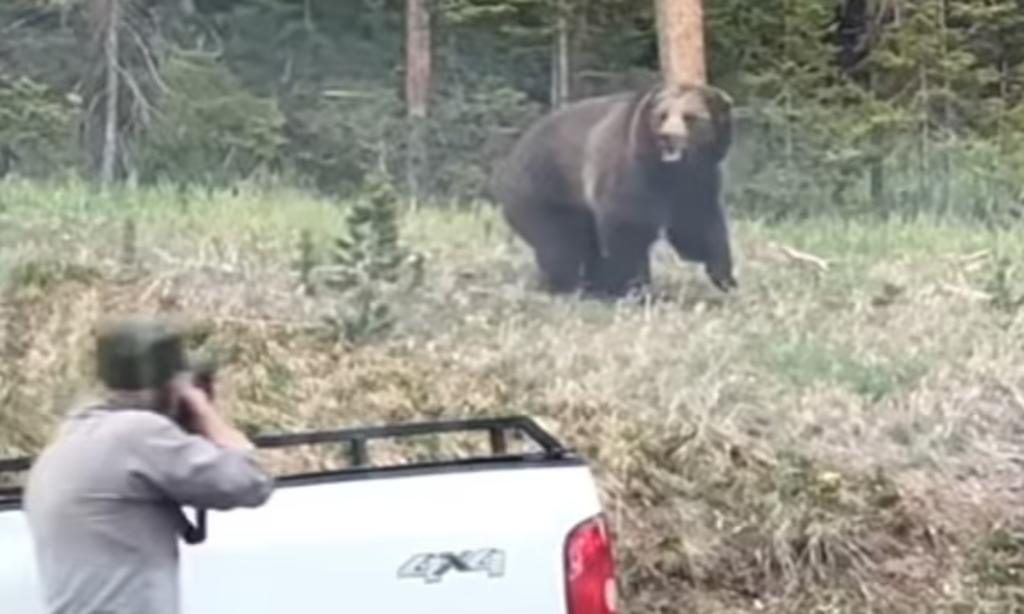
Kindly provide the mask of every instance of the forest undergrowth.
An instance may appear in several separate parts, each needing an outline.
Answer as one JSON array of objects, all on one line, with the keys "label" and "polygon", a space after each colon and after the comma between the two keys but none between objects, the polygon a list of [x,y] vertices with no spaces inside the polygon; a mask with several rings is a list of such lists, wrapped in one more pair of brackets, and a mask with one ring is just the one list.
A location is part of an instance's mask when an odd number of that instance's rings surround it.
[{"label": "forest undergrowth", "polygon": [[[90,329],[102,315],[144,311],[178,314],[193,326],[192,344],[221,361],[220,395],[225,411],[252,433],[441,418],[529,413],[591,460],[617,535],[625,612],[887,612],[1003,613],[1024,611],[1024,519],[1020,518],[1024,422],[1024,246],[1012,233],[938,218],[899,222],[818,220],[769,224],[747,219],[732,222],[740,291],[726,296],[713,289],[695,264],[681,265],[662,243],[655,249],[655,294],[650,301],[612,304],[543,295],[534,286],[532,261],[491,208],[409,211],[400,216],[400,241],[420,257],[419,281],[393,293],[376,292],[367,316],[337,327],[338,294],[311,281],[330,259],[350,208],[283,187],[241,185],[232,190],[145,189],[96,194],[75,183],[0,182],[0,456],[32,454],[68,406],[92,390]],[[326,451],[271,456],[279,471],[329,463]],[[370,326],[380,304],[387,308],[389,326]],[[346,338],[359,324],[373,329],[364,341]],[[444,453],[464,453],[470,444],[459,441]]]}]

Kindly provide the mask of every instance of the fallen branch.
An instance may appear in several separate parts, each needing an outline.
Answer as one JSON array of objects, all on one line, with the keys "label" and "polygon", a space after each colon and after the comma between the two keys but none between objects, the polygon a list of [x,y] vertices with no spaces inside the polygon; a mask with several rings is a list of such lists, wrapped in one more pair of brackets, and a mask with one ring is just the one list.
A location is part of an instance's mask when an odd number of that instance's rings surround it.
[{"label": "fallen branch", "polygon": [[947,257],[964,265],[988,258],[991,254],[991,250],[986,248],[969,254],[959,254]]},{"label": "fallen branch", "polygon": [[780,250],[783,254],[793,260],[812,265],[824,272],[829,271],[829,264],[827,260],[809,253],[801,251],[791,247],[784,245],[773,244],[773,246]]},{"label": "fallen branch", "polygon": [[957,286],[946,283],[942,283],[938,286],[949,293],[973,300],[984,301],[989,301],[993,298],[991,294],[981,291],[966,287]]}]

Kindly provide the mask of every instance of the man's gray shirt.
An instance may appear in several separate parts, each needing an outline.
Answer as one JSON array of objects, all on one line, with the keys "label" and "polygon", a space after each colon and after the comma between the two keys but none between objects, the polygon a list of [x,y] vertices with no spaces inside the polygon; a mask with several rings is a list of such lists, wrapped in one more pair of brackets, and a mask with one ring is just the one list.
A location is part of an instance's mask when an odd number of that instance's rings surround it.
[{"label": "man's gray shirt", "polygon": [[61,427],[56,440],[37,458],[26,484],[25,508],[31,529],[49,614],[179,614],[178,545],[182,505],[211,509],[260,506],[270,497],[274,480],[254,463],[248,452],[223,448],[200,436],[188,434],[163,415],[148,410],[85,408],[72,414]]}]

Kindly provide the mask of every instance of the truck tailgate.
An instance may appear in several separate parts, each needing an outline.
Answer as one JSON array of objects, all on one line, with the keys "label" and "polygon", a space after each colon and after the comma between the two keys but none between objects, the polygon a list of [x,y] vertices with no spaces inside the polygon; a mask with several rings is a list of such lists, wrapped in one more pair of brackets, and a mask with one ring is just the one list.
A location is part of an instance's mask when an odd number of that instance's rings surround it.
[{"label": "truck tailgate", "polygon": [[[297,614],[357,613],[450,614],[562,613],[566,609],[564,548],[568,533],[579,523],[599,513],[600,507],[587,466],[542,466],[522,468],[449,472],[281,487],[264,508],[211,515],[208,542],[183,550],[184,612],[188,614],[293,612]],[[454,562],[445,553],[461,557]]]}]

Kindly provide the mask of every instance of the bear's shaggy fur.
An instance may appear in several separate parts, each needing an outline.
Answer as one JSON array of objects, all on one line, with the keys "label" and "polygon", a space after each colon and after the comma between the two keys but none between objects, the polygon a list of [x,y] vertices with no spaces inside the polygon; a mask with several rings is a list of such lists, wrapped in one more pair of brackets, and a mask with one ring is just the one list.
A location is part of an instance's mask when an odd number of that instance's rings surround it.
[{"label": "bear's shaggy fur", "polygon": [[618,93],[574,102],[541,118],[520,137],[507,157],[494,169],[489,184],[490,196],[502,207],[503,215],[516,234],[532,247],[545,287],[554,292],[583,291],[619,297],[650,282],[649,249],[663,230],[676,253],[684,260],[703,263],[709,279],[723,292],[738,286],[733,275],[727,224],[720,200],[721,164],[732,143],[732,101],[726,93],[709,86],[686,84],[671,86],[660,84],[642,91]]}]

